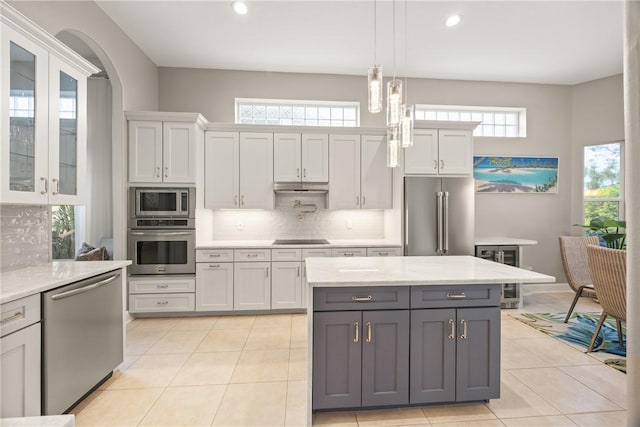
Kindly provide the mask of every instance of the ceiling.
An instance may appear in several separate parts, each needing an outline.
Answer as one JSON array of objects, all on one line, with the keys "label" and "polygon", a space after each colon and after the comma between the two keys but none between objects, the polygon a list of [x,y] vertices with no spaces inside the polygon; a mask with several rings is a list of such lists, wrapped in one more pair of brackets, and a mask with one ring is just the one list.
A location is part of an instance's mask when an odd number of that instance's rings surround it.
[{"label": "ceiling", "polygon": [[[565,84],[574,84],[622,73],[623,1],[408,1],[407,50],[408,76],[426,78]],[[364,75],[374,61],[373,1],[248,1],[249,13],[243,16],[233,13],[230,1],[120,1],[98,0],[98,4],[158,66],[196,68]],[[385,77],[394,73],[393,58],[392,1],[377,0],[377,62],[383,65]],[[396,5],[396,69],[398,75],[405,76],[405,0],[397,0]],[[457,27],[447,28],[443,21],[452,13],[462,14],[462,21]]]}]

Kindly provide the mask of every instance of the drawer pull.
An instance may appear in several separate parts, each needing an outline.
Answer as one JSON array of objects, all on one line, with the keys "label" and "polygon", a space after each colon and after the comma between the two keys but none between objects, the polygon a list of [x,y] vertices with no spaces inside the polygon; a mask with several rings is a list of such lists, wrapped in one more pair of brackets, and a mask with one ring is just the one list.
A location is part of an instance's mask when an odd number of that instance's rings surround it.
[{"label": "drawer pull", "polygon": [[355,255],[354,252],[345,252],[343,255],[343,256],[348,257],[353,257]]},{"label": "drawer pull", "polygon": [[371,322],[367,322],[366,327],[367,325],[367,335],[366,342],[371,343],[372,341],[372,327]]},{"label": "drawer pull", "polygon": [[462,292],[463,293],[455,294],[447,293],[446,296],[447,299],[464,299],[466,298],[466,294]]},{"label": "drawer pull", "polygon": [[219,257],[222,255],[218,253],[214,253],[216,254],[209,254],[209,257]]},{"label": "drawer pull", "polygon": [[379,254],[378,252],[379,256],[388,256],[389,254],[389,252],[379,252]]},{"label": "drawer pull", "polygon": [[353,341],[354,343],[358,343],[359,341],[359,322],[355,322],[354,325],[354,337]]},{"label": "drawer pull", "polygon": [[371,295],[367,295],[369,296],[363,297],[352,296],[352,301],[359,302],[368,302],[372,300],[372,296]]},{"label": "drawer pull", "polygon": [[449,319],[449,324],[451,327],[450,334],[448,335],[448,339],[455,339],[456,334],[455,327],[455,322],[453,319]]},{"label": "drawer pull", "polygon": [[4,325],[8,323],[25,317],[24,312],[22,311],[16,311],[13,315],[3,319],[0,322],[1,325]]},{"label": "drawer pull", "polygon": [[168,305],[168,301],[159,301],[158,300],[157,305]]},{"label": "drawer pull", "polygon": [[463,332],[461,336],[460,335],[460,339],[464,340],[467,339],[467,324],[466,320],[463,319],[459,322],[462,324],[463,328]]},{"label": "drawer pull", "polygon": [[220,266],[220,264],[209,264],[209,267],[212,268],[219,268]]},{"label": "drawer pull", "polygon": [[168,284],[159,284],[158,286],[157,284],[157,288],[161,289],[165,289],[168,288]]},{"label": "drawer pull", "polygon": [[298,265],[297,270],[297,277],[300,277],[300,268]]},{"label": "drawer pull", "polygon": [[247,254],[247,257],[250,258],[254,258],[258,256],[258,254],[254,253],[251,253]]}]

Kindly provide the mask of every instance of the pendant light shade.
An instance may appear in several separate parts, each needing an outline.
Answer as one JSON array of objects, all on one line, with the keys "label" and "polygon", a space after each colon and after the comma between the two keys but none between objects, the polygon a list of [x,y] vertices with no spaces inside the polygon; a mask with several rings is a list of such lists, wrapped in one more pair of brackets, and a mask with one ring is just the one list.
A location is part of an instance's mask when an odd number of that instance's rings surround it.
[{"label": "pendant light shade", "polygon": [[402,81],[395,78],[387,83],[387,127],[399,126],[402,115]]},{"label": "pendant light shade", "polygon": [[382,111],[383,87],[383,82],[382,67],[379,65],[375,65],[369,68],[368,73],[368,111],[371,113],[377,113]]},{"label": "pendant light shade", "polygon": [[400,144],[402,148],[407,148],[413,146],[413,106],[404,104],[403,107],[403,115],[400,126],[401,130],[401,144]]},{"label": "pendant light shade", "polygon": [[392,126],[387,129],[387,166],[393,168],[398,166],[398,158],[399,140],[399,136],[400,130],[398,126]]}]

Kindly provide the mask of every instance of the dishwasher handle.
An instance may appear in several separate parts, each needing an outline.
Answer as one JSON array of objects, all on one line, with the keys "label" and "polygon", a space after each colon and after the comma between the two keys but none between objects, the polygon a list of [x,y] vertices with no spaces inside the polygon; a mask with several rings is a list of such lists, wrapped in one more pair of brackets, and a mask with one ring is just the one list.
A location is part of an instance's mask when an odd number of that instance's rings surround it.
[{"label": "dishwasher handle", "polygon": [[115,280],[120,274],[116,274],[108,278],[100,281],[96,283],[92,284],[79,288],[65,292],[51,296],[51,300],[58,300],[70,297],[78,294],[85,293],[105,285]]}]

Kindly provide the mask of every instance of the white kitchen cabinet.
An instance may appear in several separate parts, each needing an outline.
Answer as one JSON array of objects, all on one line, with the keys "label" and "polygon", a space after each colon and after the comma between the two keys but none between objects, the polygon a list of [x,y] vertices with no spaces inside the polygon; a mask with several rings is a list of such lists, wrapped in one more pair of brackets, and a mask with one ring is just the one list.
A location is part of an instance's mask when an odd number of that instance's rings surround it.
[{"label": "white kitchen cabinet", "polygon": [[195,299],[196,283],[193,275],[149,275],[135,276],[128,277],[128,285],[129,303],[128,310],[130,314],[143,313],[184,312],[193,312],[195,307]]},{"label": "white kitchen cabinet", "polygon": [[205,139],[205,207],[212,209],[273,209],[274,205],[273,180],[273,134],[267,133],[241,132],[207,132]]},{"label": "white kitchen cabinet", "polygon": [[303,307],[302,292],[302,263],[298,261],[296,262],[293,261],[289,262],[272,262],[272,269],[271,292],[271,309],[294,309]]},{"label": "white kitchen cabinet", "polygon": [[327,182],[329,178],[329,151],[328,134],[318,134],[274,133],[274,182]]},{"label": "white kitchen cabinet", "polygon": [[445,176],[450,175],[471,175],[473,171],[472,162],[473,155],[472,140],[472,130],[424,129],[414,129],[414,146],[405,149],[404,173],[408,175],[412,174]]},{"label": "white kitchen cabinet", "polygon": [[34,416],[39,416],[41,412],[41,339],[40,308],[40,294],[2,304],[0,308],[1,326],[2,331],[0,335],[0,397],[0,418]]},{"label": "white kitchen cabinet", "polygon": [[0,44],[0,92],[7,95],[0,99],[0,130],[9,138],[1,147],[0,184],[0,203],[52,204],[83,204],[85,195],[86,167],[86,80],[89,75],[99,70],[6,4],[1,7],[2,18]]},{"label": "white kitchen cabinet", "polygon": [[398,247],[384,247],[386,248],[379,247],[374,248],[367,248],[366,252],[366,256],[371,257],[396,256],[402,256],[402,248]]},{"label": "white kitchen cabinet", "polygon": [[234,309],[234,263],[196,263],[196,311],[228,311]]},{"label": "white kitchen cabinet", "polygon": [[269,310],[271,307],[271,287],[270,262],[236,262],[234,265],[234,309],[239,311],[242,310]]},{"label": "white kitchen cabinet", "polygon": [[330,135],[330,188],[328,200],[330,209],[387,209],[392,207],[392,169],[386,166],[386,138],[381,135]]},{"label": "white kitchen cabinet", "polygon": [[162,121],[148,121],[130,120],[129,125],[129,182],[134,183],[196,183],[196,133],[199,129],[195,123]]}]

